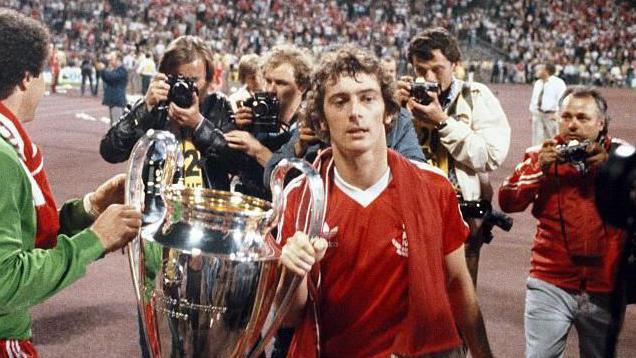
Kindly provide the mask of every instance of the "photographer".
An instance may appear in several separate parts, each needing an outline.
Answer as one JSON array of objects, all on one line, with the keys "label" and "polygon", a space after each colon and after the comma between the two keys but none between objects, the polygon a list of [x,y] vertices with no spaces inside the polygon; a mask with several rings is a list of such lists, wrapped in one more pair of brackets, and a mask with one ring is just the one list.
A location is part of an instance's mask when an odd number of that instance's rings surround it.
[{"label": "photographer", "polygon": [[599,169],[618,142],[607,135],[609,119],[605,100],[598,91],[587,87],[573,87],[566,90],[559,104],[558,117],[559,133],[555,138],[546,140],[542,145],[529,148],[525,154],[523,162],[517,165],[512,175],[507,178],[499,191],[499,204],[505,212],[521,212],[533,203],[532,214],[538,221],[532,252],[530,275],[528,279],[525,312],[526,357],[557,357],[563,354],[568,333],[572,325],[576,327],[579,338],[580,355],[584,357],[612,356],[619,318],[612,314],[611,293],[614,289],[616,269],[624,239],[623,232],[608,225],[602,220],[595,205],[595,181]]},{"label": "photographer", "polygon": [[[240,183],[236,185],[236,190],[246,194],[264,198],[270,198],[269,189],[263,186],[263,177],[264,167],[272,157],[272,152],[277,150],[290,140],[294,128],[298,125],[297,120],[303,97],[309,86],[309,80],[313,61],[307,52],[291,45],[283,45],[275,47],[264,56],[262,69],[266,84],[267,94],[259,94],[263,98],[256,101],[247,100],[236,112],[235,117],[236,124],[239,129],[224,134],[230,148],[243,152],[247,155],[246,159],[234,163]],[[257,120],[266,122],[270,119],[281,128],[275,131],[261,130],[256,125]],[[265,115],[257,116],[261,112],[249,103],[257,102],[260,108],[267,108]]]},{"label": "photographer", "polygon": [[[184,160],[184,165],[182,173],[183,183],[189,187],[205,187],[223,190],[229,190],[229,178],[227,169],[217,157],[226,157],[230,162],[233,155],[227,148],[222,132],[235,128],[230,120],[231,106],[224,96],[217,93],[208,94],[208,87],[212,80],[214,70],[211,51],[200,38],[189,36],[182,36],[170,43],[159,64],[159,72],[153,78],[143,99],[139,100],[105,136],[100,143],[100,153],[107,162],[116,163],[127,160],[136,142],[148,129],[168,130],[174,134],[179,141]],[[158,200],[159,191],[151,183],[155,181],[155,168],[159,169],[162,165],[149,158],[143,174],[146,185],[144,224],[153,221],[153,210],[162,203]],[[143,357],[149,357],[148,348],[140,325],[140,344]]]},{"label": "photographer", "polygon": [[[505,114],[498,100],[485,85],[475,82],[464,82],[454,77],[453,72],[458,65],[461,59],[458,43],[446,30],[439,28],[426,30],[411,40],[408,50],[408,58],[417,76],[425,79],[427,83],[420,85],[414,83],[408,76],[398,82],[398,100],[412,112],[419,140],[429,163],[443,170],[455,188],[463,207],[482,207],[489,206],[492,195],[492,188],[487,174],[499,167],[507,155],[510,142],[510,128]],[[480,249],[488,234],[482,228],[482,217],[470,217],[465,212],[464,217],[470,225],[471,234],[466,244],[466,259],[474,283],[476,283]]]},{"label": "photographer", "polygon": [[260,67],[260,62],[261,60],[259,56],[255,54],[247,54],[240,58],[238,66],[238,80],[243,86],[229,96],[228,98],[232,106],[233,111],[237,111],[239,105],[245,100],[253,96],[257,92],[262,91],[264,83]]},{"label": "photographer", "polygon": [[42,151],[31,140],[24,127],[25,123],[32,121],[45,90],[44,77],[42,71],[48,54],[49,34],[42,24],[15,11],[0,9],[0,64],[3,70],[0,76],[0,174],[0,219],[0,321],[0,357],[39,357],[32,342],[30,308],[51,297],[83,276],[89,264],[106,254],[122,247],[137,235],[141,222],[141,212],[123,205],[125,175],[119,175],[107,181],[82,199],[68,200],[58,212],[43,164]]},{"label": "photographer", "polygon": [[185,162],[184,174],[185,184],[189,186],[203,186],[219,189],[230,189],[227,171],[216,158],[220,156],[231,155],[221,133],[235,128],[230,120],[231,108],[227,99],[220,93],[208,93],[208,87],[212,80],[214,70],[211,51],[201,39],[191,36],[182,36],[170,43],[159,64],[159,72],[152,80],[144,98],[137,102],[105,136],[101,141],[100,152],[105,161],[116,163],[127,160],[135,143],[149,129],[168,130],[175,134],[181,143]]}]

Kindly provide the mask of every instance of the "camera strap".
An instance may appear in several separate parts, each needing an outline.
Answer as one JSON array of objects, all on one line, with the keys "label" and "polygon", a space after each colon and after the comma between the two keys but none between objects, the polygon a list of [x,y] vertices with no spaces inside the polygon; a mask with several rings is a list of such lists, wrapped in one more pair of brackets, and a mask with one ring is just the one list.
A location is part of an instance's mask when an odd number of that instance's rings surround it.
[{"label": "camera strap", "polygon": [[450,116],[455,115],[457,111],[457,103],[459,102],[459,98],[462,97],[467,104],[472,113],[473,107],[473,103],[471,87],[471,82],[464,82],[461,89],[460,94],[457,95],[448,108],[447,113]]},{"label": "camera strap", "polygon": [[[555,174],[557,189],[557,206],[559,218],[559,222],[565,248],[571,260],[577,259],[581,265],[585,266],[597,264],[599,259],[602,258],[607,245],[603,245],[598,255],[583,255],[572,252],[566,229],[565,221],[561,201],[561,182],[558,170],[558,162],[554,166],[555,170]],[[603,223],[603,237],[597,238],[600,240],[604,240],[607,244],[607,229],[605,223]],[[584,290],[585,286],[580,289]]]}]

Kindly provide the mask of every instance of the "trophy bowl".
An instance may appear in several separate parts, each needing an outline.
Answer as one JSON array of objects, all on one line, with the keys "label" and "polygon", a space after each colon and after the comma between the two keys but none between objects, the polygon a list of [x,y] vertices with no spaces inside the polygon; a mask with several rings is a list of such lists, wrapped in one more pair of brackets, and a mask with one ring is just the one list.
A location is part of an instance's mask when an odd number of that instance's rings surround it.
[{"label": "trophy bowl", "polygon": [[152,217],[155,222],[146,222],[139,236],[129,245],[129,260],[143,328],[152,357],[242,357],[259,355],[280,325],[300,278],[284,269],[279,263],[281,248],[272,234],[284,209],[283,182],[286,172],[292,168],[300,169],[306,176],[312,200],[310,208],[313,217],[306,233],[315,236],[322,225],[323,215],[323,195],[322,182],[308,163],[300,161],[286,161],[274,170],[272,183],[273,203],[238,193],[201,188],[187,188],[172,179],[181,157],[176,140],[169,132],[153,131],[143,137],[133,149],[126,194],[128,203],[141,207],[143,189],[142,170],[150,149],[154,158],[160,157],[165,161],[158,198],[163,204],[151,206],[160,212],[144,217]]}]

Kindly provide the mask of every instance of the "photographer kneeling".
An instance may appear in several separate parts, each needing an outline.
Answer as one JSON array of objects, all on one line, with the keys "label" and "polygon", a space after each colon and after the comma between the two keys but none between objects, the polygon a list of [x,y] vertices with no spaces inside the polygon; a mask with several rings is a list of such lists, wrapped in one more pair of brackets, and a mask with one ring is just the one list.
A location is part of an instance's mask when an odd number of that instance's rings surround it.
[{"label": "photographer kneeling", "polygon": [[541,146],[532,147],[527,150],[523,161],[505,181],[499,192],[499,205],[505,212],[521,212],[533,203],[532,213],[538,220],[536,235],[533,242],[530,275],[527,282],[525,314],[526,357],[557,357],[563,355],[569,330],[573,324],[578,330],[580,355],[584,357],[605,357],[614,355],[613,348],[619,328],[623,306],[617,309],[612,305],[620,304],[611,299],[616,279],[616,271],[625,237],[622,231],[606,224],[601,218],[595,204],[595,182],[600,166],[607,160],[609,152],[614,150],[619,141],[611,139],[607,134],[609,120],[606,102],[599,92],[587,87],[574,87],[566,90],[560,101],[558,115],[559,133],[555,138],[546,140]]},{"label": "photographer kneeling", "polygon": [[208,93],[208,89],[213,77],[214,69],[211,51],[201,39],[193,36],[181,36],[170,43],[159,64],[159,72],[152,80],[144,98],[136,103],[106,135],[101,141],[100,152],[103,158],[110,163],[117,163],[127,160],[136,142],[148,129],[169,130],[180,140],[185,161],[184,176],[186,186],[203,186],[218,189],[229,189],[229,181],[227,171],[215,158],[230,155],[222,133],[234,129],[234,124],[230,121],[231,107],[225,96],[219,93]]}]

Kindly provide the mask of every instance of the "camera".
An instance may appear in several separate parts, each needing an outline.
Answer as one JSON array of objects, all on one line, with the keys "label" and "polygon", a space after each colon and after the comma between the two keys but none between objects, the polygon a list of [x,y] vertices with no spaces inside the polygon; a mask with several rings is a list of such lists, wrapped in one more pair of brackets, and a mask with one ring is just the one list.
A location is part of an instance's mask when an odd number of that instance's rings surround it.
[{"label": "camera", "polygon": [[591,143],[588,139],[581,142],[577,140],[572,140],[565,144],[557,145],[557,154],[560,162],[564,163],[567,162],[573,163],[584,162],[589,156],[587,149]]},{"label": "camera", "polygon": [[627,144],[623,144],[610,154],[609,158],[601,167],[598,175],[596,179],[596,205],[603,220],[617,227],[621,227],[629,230],[633,233],[636,233],[636,148]]},{"label": "camera", "polygon": [[277,133],[280,129],[280,122],[279,117],[280,107],[280,103],[274,92],[255,92],[253,96],[242,102],[242,105],[252,109],[252,114],[253,116],[250,131],[254,133]]},{"label": "camera", "polygon": [[488,200],[468,201],[458,198],[461,213],[464,218],[471,218],[482,219],[482,239],[484,243],[489,243],[493,240],[492,230],[494,226],[496,226],[507,232],[510,231],[513,225],[513,218],[499,211],[493,209],[491,204]]},{"label": "camera", "polygon": [[588,146],[592,143],[588,140],[585,140],[581,142],[575,139],[574,139],[565,144],[561,144],[556,146],[558,162],[561,163],[570,163],[576,168],[578,172],[585,173],[587,169],[585,161],[590,155],[587,150]]},{"label": "camera", "polygon": [[170,87],[168,94],[168,98],[166,106],[170,103],[175,103],[178,107],[185,108],[191,107],[194,101],[194,95],[197,91],[197,87],[195,81],[191,78],[180,75],[175,76],[169,74],[167,82]]},{"label": "camera", "polygon": [[436,82],[419,81],[417,80],[411,84],[410,96],[417,102],[423,105],[427,105],[431,103],[433,99],[427,92],[439,92],[439,86]]}]

